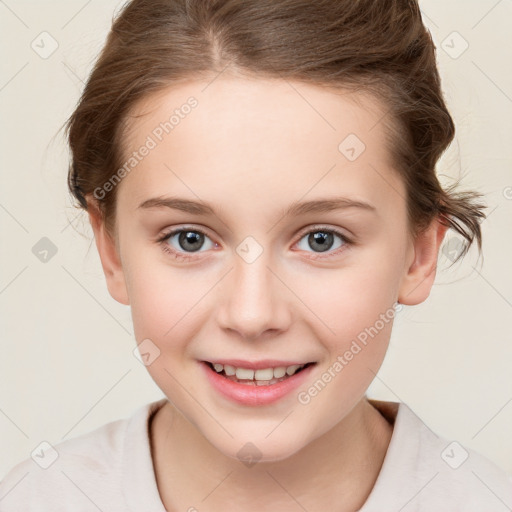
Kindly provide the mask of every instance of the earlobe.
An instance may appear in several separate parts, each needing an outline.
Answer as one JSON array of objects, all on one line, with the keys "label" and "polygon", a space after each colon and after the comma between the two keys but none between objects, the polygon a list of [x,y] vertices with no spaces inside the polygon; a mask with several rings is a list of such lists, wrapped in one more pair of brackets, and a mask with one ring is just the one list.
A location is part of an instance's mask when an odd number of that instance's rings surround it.
[{"label": "earlobe", "polygon": [[118,302],[125,305],[129,305],[129,301],[123,268],[115,242],[107,232],[103,221],[103,217],[98,207],[94,201],[88,200],[88,212],[89,218],[94,234],[96,245],[107,284],[110,295]]},{"label": "earlobe", "polygon": [[413,242],[412,259],[400,286],[398,302],[405,305],[413,305],[420,304],[428,298],[436,276],[437,262],[439,250],[447,230],[448,226],[441,222],[441,218],[436,218],[431,223],[428,228],[421,232]]}]

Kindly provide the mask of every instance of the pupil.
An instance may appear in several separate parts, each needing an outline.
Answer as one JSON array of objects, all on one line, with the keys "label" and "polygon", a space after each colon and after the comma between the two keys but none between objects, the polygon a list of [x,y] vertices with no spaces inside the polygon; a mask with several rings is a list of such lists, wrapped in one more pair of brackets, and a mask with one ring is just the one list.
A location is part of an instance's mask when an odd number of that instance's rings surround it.
[{"label": "pupil", "polygon": [[[190,232],[184,232],[180,233],[179,237],[179,241],[180,245],[183,249],[192,251],[193,252],[199,250],[202,244],[202,240],[203,234],[195,232],[188,231]],[[183,245],[188,243],[196,245],[189,248]]]},{"label": "pupil", "polygon": [[[314,232],[309,235],[308,241],[313,248],[316,244],[319,252],[324,252],[330,249],[333,244],[333,237],[332,233],[322,232]],[[203,234],[197,232],[189,231],[180,233],[179,240],[180,245],[183,249],[187,249],[183,244],[190,244],[193,246],[188,248],[190,251],[194,252],[200,249],[203,241]]]},{"label": "pupil", "polygon": [[332,247],[333,243],[333,237],[332,233],[320,232],[310,233],[309,238],[307,239],[313,249],[315,244],[319,244],[318,248],[320,252],[324,252],[328,250]]}]

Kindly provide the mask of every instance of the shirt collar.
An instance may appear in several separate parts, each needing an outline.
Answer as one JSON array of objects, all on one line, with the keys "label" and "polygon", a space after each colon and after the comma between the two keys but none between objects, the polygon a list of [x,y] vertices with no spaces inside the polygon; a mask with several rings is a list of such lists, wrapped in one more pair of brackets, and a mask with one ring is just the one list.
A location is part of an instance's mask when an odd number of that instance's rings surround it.
[{"label": "shirt collar", "polygon": [[411,500],[411,489],[421,489],[424,484],[422,472],[419,467],[421,443],[421,439],[430,439],[436,436],[404,402],[391,402],[368,399],[369,403],[375,407],[393,427],[393,433],[380,471],[370,494],[362,507],[358,512],[381,512],[401,510],[407,502]]},{"label": "shirt collar", "polygon": [[[122,487],[129,512],[139,512],[143,510],[147,512],[166,512],[158,491],[151,453],[149,425],[149,420],[167,401],[166,397],[138,408],[128,422],[124,433],[122,465]],[[146,433],[144,437],[139,436],[141,432]]]}]

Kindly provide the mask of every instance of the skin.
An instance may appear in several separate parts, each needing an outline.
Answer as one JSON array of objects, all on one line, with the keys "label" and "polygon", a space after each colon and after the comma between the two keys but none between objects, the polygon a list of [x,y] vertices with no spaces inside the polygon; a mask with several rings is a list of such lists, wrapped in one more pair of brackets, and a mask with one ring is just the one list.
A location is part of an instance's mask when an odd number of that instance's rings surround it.
[{"label": "skin", "polygon": [[[131,307],[137,344],[148,337],[161,353],[146,369],[170,401],[155,415],[151,427],[153,461],[160,495],[167,510],[246,510],[317,511],[324,510],[355,511],[364,504],[378,476],[392,433],[392,427],[364,397],[384,358],[393,325],[390,320],[348,364],[307,404],[298,403],[297,392],[308,389],[349,347],[358,334],[374,324],[397,301],[411,306],[427,299],[435,278],[438,251],[446,229],[437,219],[415,240],[408,232],[404,185],[391,164],[381,119],[385,110],[376,99],[359,92],[354,96],[299,83],[223,76],[211,82],[191,81],[145,98],[134,110],[125,139],[126,154],[140,147],[155,127],[192,95],[200,102],[117,186],[116,237],[110,238],[92,200],[89,214],[109,291],[114,299]],[[304,386],[273,404],[262,406],[239,405],[219,395],[209,384],[197,361],[231,357],[249,360],[269,358],[318,362]],[[284,218],[282,213],[292,202],[342,196],[372,204],[375,212],[356,207]],[[138,209],[138,205],[149,198],[171,195],[211,204],[216,214],[203,216],[164,208]],[[159,244],[158,236],[179,227],[206,229],[203,246],[196,253],[179,243],[177,235]],[[339,228],[354,243],[347,245],[335,234],[332,248],[325,253],[307,241],[309,232]],[[338,149],[339,143],[352,132],[366,144],[366,150],[352,163]],[[264,252],[249,264],[235,250],[247,236],[253,237]],[[248,441],[262,453],[258,463],[248,468],[236,455]],[[183,261],[162,250],[164,244],[192,258]]]}]

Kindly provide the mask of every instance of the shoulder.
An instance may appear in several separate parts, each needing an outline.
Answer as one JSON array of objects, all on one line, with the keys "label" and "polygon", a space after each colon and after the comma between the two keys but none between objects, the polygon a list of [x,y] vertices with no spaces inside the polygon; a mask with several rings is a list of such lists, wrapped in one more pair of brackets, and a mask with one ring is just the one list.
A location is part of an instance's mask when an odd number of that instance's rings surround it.
[{"label": "shoulder", "polygon": [[[120,494],[122,490],[121,481],[123,467],[124,447],[127,430],[137,417],[140,421],[147,417],[150,403],[138,409],[132,417],[113,421],[85,434],[52,445],[46,442],[39,444],[29,457],[14,466],[0,482],[0,511],[5,512],[23,511],[38,512],[67,512],[72,504],[75,512],[103,509],[102,504],[109,506],[108,511],[121,510],[109,505],[117,502],[121,507],[124,500]],[[139,429],[140,436],[145,433]]]},{"label": "shoulder", "polygon": [[438,504],[439,497],[443,497],[445,510],[464,510],[464,512],[479,512],[483,510],[489,512],[509,510],[512,506],[512,477],[494,463],[476,451],[456,441],[451,441],[433,434],[431,438],[424,438],[418,454],[417,461],[425,478],[425,483],[431,487],[430,493],[433,497],[433,503]]},{"label": "shoulder", "polygon": [[512,509],[512,477],[494,463],[479,453],[456,441],[449,440],[433,432],[405,403],[401,404],[371,401],[389,420],[395,414],[393,435],[379,476],[365,508],[361,512],[383,511],[388,509],[375,508],[377,501],[392,502],[393,506],[406,512],[442,511],[487,512],[500,512]]}]

